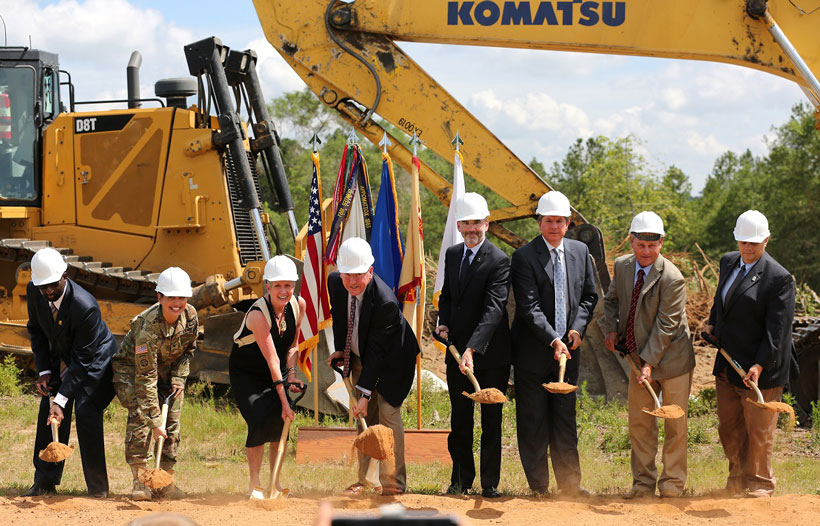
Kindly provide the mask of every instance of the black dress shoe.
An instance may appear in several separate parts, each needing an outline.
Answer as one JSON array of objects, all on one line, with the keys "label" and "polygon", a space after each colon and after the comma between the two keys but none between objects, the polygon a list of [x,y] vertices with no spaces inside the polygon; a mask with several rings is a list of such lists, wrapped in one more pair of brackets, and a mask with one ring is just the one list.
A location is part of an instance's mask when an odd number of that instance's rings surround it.
[{"label": "black dress shoe", "polygon": [[107,491],[99,491],[101,492],[89,493],[88,496],[89,498],[100,499],[105,499],[109,496]]},{"label": "black dress shoe", "polygon": [[591,493],[586,489],[579,486],[574,488],[563,490],[561,492],[563,495],[575,498],[586,498],[591,496]]},{"label": "black dress shoe", "polygon": [[56,489],[54,485],[42,484],[34,483],[28,491],[20,496],[24,497],[45,496],[54,495],[56,494]]},{"label": "black dress shoe", "polygon": [[483,488],[482,493],[482,497],[487,498],[497,498],[501,497],[501,495],[495,487],[491,486],[489,487]]},{"label": "black dress shoe", "polygon": [[465,488],[460,486],[456,484],[452,484],[447,488],[446,494],[451,495],[459,495],[466,494],[470,488]]},{"label": "black dress shoe", "polygon": [[551,496],[550,492],[549,492],[548,488],[544,487],[545,488],[531,488],[531,491],[534,497],[541,498],[550,498]]}]

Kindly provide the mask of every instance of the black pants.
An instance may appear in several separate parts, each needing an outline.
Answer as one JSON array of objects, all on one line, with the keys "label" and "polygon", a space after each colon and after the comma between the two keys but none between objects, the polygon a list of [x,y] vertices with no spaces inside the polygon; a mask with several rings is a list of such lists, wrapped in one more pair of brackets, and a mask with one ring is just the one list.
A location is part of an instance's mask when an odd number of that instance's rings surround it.
[{"label": "black pants", "polygon": [[[580,486],[581,472],[577,444],[576,415],[576,394],[551,394],[543,388],[542,384],[557,381],[557,364],[555,370],[545,374],[539,374],[516,368],[514,372],[516,396],[516,419],[519,451],[525,475],[532,490],[546,490],[549,486],[548,452],[552,462],[557,485],[560,490],[572,490]],[[576,384],[578,376],[578,365],[571,367],[571,360],[567,365],[567,372],[565,382]]]},{"label": "black pants", "polygon": [[[58,430],[58,437],[60,442],[68,444],[70,435],[72,408],[76,413],[76,427],[84,476],[89,494],[100,493],[109,489],[106,465],[103,426],[103,417],[104,411],[114,397],[111,369],[109,365],[107,372],[93,390],[89,393],[81,386],[73,399],[67,401],[63,410],[64,418]],[[52,440],[51,427],[46,424],[50,408],[49,397],[41,397],[37,423],[33,460],[35,470],[34,483],[41,485],[60,485],[64,465],[64,461],[56,463],[41,461],[38,455]]]},{"label": "black pants", "polygon": [[[475,476],[475,466],[473,452],[474,402],[462,394],[463,390],[471,394],[475,389],[467,377],[460,372],[454,360],[447,360],[446,372],[451,406],[451,431],[448,437],[448,448],[453,464],[451,484],[466,489],[472,487]],[[497,487],[500,479],[502,434],[501,429],[503,404],[479,404],[481,413],[480,480],[482,488]],[[505,393],[509,377],[509,366],[475,371],[475,375],[482,389],[495,388]]]}]

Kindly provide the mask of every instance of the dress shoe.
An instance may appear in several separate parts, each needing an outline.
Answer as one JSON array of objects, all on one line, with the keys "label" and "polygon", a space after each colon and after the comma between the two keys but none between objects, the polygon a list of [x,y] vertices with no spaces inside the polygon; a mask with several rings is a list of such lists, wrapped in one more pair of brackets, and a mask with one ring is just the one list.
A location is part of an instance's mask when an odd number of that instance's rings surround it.
[{"label": "dress shoe", "polygon": [[654,497],[654,493],[647,490],[643,490],[635,488],[632,488],[627,492],[622,495],[623,500],[632,500],[638,498],[649,498]]},{"label": "dress shoe", "polygon": [[482,489],[482,497],[487,498],[497,498],[501,497],[501,495],[498,491],[496,487],[491,486]]},{"label": "dress shoe", "polygon": [[463,487],[456,484],[451,484],[448,488],[446,492],[447,495],[462,495],[468,493],[470,488]]},{"label": "dress shoe", "polygon": [[548,488],[544,487],[545,488],[531,488],[532,495],[535,497],[540,498],[549,498],[551,497],[551,493],[549,492]]},{"label": "dress shoe", "polygon": [[746,497],[751,498],[768,498],[772,496],[772,491],[760,488],[754,490],[750,490],[746,492]]},{"label": "dress shoe", "polygon": [[107,491],[101,491],[99,492],[89,493],[88,496],[89,498],[100,499],[105,499],[109,496]]},{"label": "dress shoe", "polygon": [[404,494],[404,490],[400,488],[393,486],[385,486],[381,491],[381,496],[398,496]]},{"label": "dress shoe", "polygon": [[25,493],[20,496],[24,497],[45,496],[56,495],[56,489],[54,485],[42,484],[34,483]]},{"label": "dress shoe", "polygon": [[663,488],[665,489],[660,489],[659,493],[661,498],[679,498],[683,495],[683,491],[671,488]]},{"label": "dress shoe", "polygon": [[587,498],[591,496],[591,493],[586,489],[579,486],[579,487],[572,488],[563,490],[560,491],[562,495],[574,498]]}]

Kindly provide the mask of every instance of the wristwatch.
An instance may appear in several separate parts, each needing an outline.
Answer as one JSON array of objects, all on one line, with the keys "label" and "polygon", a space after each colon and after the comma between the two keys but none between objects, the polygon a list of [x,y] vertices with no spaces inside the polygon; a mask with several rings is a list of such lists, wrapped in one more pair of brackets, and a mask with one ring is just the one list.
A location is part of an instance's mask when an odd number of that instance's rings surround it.
[{"label": "wristwatch", "polygon": [[365,399],[369,400],[371,399],[371,395],[363,392],[361,392],[360,397]]}]

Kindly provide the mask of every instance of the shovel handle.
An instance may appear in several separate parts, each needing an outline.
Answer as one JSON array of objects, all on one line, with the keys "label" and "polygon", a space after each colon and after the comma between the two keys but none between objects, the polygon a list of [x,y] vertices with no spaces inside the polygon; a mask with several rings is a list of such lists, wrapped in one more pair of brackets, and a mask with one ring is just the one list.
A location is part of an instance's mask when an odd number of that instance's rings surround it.
[{"label": "shovel handle", "polygon": [[[165,438],[161,436],[156,440],[156,452],[155,469],[159,469],[162,450],[164,444]],[[170,396],[165,399],[162,405],[161,412],[161,425],[164,432],[166,427]]]},{"label": "shovel handle", "polygon": [[566,354],[562,353],[559,360],[559,376],[558,383],[564,383],[564,379],[566,368],[567,359]]},{"label": "shovel handle", "polygon": [[[636,378],[640,378],[641,374],[635,362],[632,358],[632,353],[627,350],[625,346],[616,345],[616,350],[620,351],[622,355],[630,366],[631,369]],[[645,381],[642,384],[651,396],[655,404],[655,409],[659,409],[661,406],[658,398],[654,390],[651,386],[650,383]]]},{"label": "shovel handle", "polygon": [[54,420],[53,419],[50,425],[52,433],[53,442],[58,442],[58,433],[59,423]]},{"label": "shovel handle", "polygon": [[292,421],[288,418],[286,418],[283,425],[283,429],[278,443],[277,454],[275,460],[274,466],[270,474],[270,479],[267,494],[268,498],[276,498],[282,491],[279,482],[279,477],[283,463],[284,454],[286,449],[288,435],[290,427]]},{"label": "shovel handle", "polygon": [[[352,408],[354,404],[358,403],[358,397],[355,395],[350,379],[344,375],[343,370],[338,366],[339,360],[334,360],[331,364],[331,368],[336,372],[343,378],[343,382],[348,392],[349,397],[350,401],[350,407]],[[357,420],[362,427],[363,431],[367,429],[368,427],[365,421],[361,416],[356,416]]]},{"label": "shovel handle", "polygon": [[[461,356],[453,343],[439,335],[434,331],[432,332],[434,339],[445,346],[459,365],[461,362]],[[465,374],[473,385],[476,393],[481,390],[480,386],[471,369],[465,367]]]},{"label": "shovel handle", "polygon": [[[709,333],[703,331],[700,336],[706,341],[719,349],[719,351],[741,378],[746,378],[747,373],[740,365],[723,347],[721,347],[717,339]],[[765,403],[761,392],[756,382],[749,380],[747,384],[751,385],[758,398],[758,402],[762,404]]]}]

